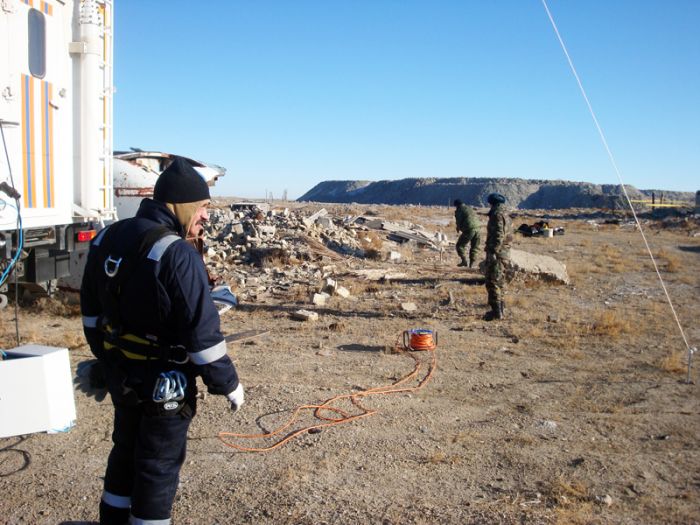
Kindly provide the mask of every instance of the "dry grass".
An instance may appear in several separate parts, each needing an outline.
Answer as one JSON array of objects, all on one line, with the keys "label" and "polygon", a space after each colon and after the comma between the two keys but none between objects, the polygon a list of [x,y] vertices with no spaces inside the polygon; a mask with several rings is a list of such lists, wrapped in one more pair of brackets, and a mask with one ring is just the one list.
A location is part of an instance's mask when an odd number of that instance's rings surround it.
[{"label": "dry grass", "polygon": [[573,481],[568,481],[561,477],[552,483],[551,492],[552,494],[560,499],[565,498],[565,501],[587,501],[589,498],[589,489],[582,482],[571,480]]},{"label": "dry grass", "polygon": [[547,486],[543,492],[556,508],[556,523],[564,525],[582,525],[592,523],[595,512],[594,507],[591,501],[590,491],[586,485],[582,482],[573,480],[567,480],[562,477],[560,477]]},{"label": "dry grass", "polygon": [[625,255],[618,247],[608,244],[603,244],[598,252],[599,258],[595,261],[598,265],[613,273],[624,273],[637,268],[638,266],[636,262]]},{"label": "dry grass", "polygon": [[460,460],[459,456],[453,455],[448,455],[441,451],[438,450],[428,455],[425,460],[425,463],[436,465],[443,464],[454,465],[459,464]]},{"label": "dry grass", "polygon": [[365,258],[373,260],[382,260],[382,255],[383,241],[375,231],[363,231],[358,234],[358,240],[361,248],[364,252]]},{"label": "dry grass", "polygon": [[658,366],[662,370],[669,373],[678,374],[685,373],[687,370],[687,366],[685,360],[685,355],[681,352],[673,352],[665,357],[661,359]]},{"label": "dry grass", "polygon": [[617,338],[622,335],[630,333],[632,329],[629,321],[620,317],[614,310],[606,310],[595,315],[594,320],[591,326],[591,331],[593,335],[602,336],[612,338]]},{"label": "dry grass", "polygon": [[676,273],[682,268],[682,264],[681,260],[679,256],[666,250],[663,247],[655,256],[657,260],[657,265],[661,266],[667,272],[672,273]]}]

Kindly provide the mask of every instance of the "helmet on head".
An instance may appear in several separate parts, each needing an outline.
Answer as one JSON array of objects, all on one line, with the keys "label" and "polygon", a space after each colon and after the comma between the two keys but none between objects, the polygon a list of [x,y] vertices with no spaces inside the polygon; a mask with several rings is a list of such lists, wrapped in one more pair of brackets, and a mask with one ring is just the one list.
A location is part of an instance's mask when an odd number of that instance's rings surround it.
[{"label": "helmet on head", "polygon": [[462,205],[463,203],[463,201],[459,199],[455,199],[453,202],[453,206],[458,207]]},{"label": "helmet on head", "polygon": [[492,193],[487,197],[487,201],[490,205],[503,204],[506,202],[506,198],[501,194],[497,193]]}]

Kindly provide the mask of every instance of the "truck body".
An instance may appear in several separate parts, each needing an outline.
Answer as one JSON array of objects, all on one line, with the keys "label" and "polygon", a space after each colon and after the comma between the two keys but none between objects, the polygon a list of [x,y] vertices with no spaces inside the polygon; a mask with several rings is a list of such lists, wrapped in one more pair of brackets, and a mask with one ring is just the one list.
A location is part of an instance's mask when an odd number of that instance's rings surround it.
[{"label": "truck body", "polygon": [[0,199],[0,295],[7,290],[8,281],[31,287],[45,288],[71,272],[71,257],[87,250],[91,239],[100,225],[116,219],[112,172],[112,96],[113,92],[112,37],[113,4],[111,0],[0,0]]}]

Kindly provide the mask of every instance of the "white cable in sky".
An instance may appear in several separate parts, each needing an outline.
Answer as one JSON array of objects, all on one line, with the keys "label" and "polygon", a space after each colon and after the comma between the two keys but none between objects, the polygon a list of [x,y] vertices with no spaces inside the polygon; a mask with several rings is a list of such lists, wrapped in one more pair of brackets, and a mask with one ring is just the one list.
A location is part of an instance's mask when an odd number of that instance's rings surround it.
[{"label": "white cable in sky", "polygon": [[585,90],[551,13],[547,5],[546,0],[542,0],[542,3],[554,30],[584,99],[602,142],[617,176],[626,199],[652,262],[660,283],[679,329],[682,338],[687,350],[690,355],[691,349],[674,306],[649,245],[646,237],[627,192],[626,188],[614,157],[609,147],[605,136],[587,96]]}]

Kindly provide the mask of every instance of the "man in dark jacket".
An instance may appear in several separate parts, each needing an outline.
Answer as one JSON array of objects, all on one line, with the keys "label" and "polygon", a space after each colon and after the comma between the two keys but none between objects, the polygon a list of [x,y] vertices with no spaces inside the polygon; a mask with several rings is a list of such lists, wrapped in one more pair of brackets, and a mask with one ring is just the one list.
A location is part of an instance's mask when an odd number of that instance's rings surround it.
[{"label": "man in dark jacket", "polygon": [[[456,250],[461,260],[458,266],[467,266],[471,269],[477,256],[480,241],[480,236],[479,232],[480,224],[478,219],[472,208],[463,203],[460,199],[454,199],[456,227],[457,231],[461,233],[456,244]],[[466,250],[467,245],[470,245],[469,258],[467,261]]]},{"label": "man in dark jacket", "polygon": [[510,246],[512,239],[512,227],[510,218],[506,211],[505,203],[506,199],[502,194],[493,193],[488,196],[487,201],[491,206],[488,216],[486,247],[485,285],[488,293],[488,303],[492,310],[485,315],[486,320],[502,319],[505,315],[504,294],[505,277],[504,273],[505,263],[510,257]]},{"label": "man in dark jacket", "polygon": [[185,460],[187,430],[196,410],[196,377],[201,376],[210,393],[227,396],[234,411],[244,403],[244,392],[235,368],[228,355],[216,307],[211,299],[206,270],[201,256],[191,241],[201,237],[210,196],[206,181],[184,160],[177,157],[156,181],[153,199],[144,199],[135,217],[116,222],[100,232],[91,245],[81,289],[81,307],[85,335],[93,353],[105,369],[106,381],[114,406],[113,448],[109,455],[100,507],[100,524],[149,523],[169,524],[181,466]]}]

